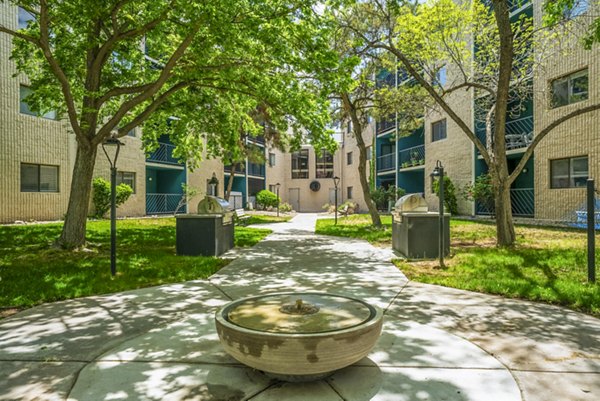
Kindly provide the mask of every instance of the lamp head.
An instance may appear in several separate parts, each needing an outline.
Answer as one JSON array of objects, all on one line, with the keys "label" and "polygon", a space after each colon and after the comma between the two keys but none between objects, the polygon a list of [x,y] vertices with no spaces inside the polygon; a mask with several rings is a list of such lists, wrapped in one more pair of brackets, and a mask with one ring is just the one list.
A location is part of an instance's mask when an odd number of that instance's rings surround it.
[{"label": "lamp head", "polygon": [[438,159],[436,162],[436,165],[434,169],[430,175],[432,177],[440,177],[442,173],[443,169],[443,167],[440,161]]},{"label": "lamp head", "polygon": [[340,181],[340,178],[338,176],[334,176],[333,179],[335,188],[336,187],[337,188]]}]

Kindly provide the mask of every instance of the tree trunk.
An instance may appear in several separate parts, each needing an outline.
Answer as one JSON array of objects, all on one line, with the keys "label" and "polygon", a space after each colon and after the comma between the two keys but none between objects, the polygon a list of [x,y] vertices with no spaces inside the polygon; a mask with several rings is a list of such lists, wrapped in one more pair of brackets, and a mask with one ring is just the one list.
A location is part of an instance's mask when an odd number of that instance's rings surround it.
[{"label": "tree trunk", "polygon": [[358,168],[361,187],[363,194],[372,222],[373,226],[378,227],[378,228],[382,226],[381,220],[376,206],[371,197],[370,191],[370,187],[369,183],[367,179],[366,162],[366,149],[363,142],[363,146],[359,146],[359,163]]},{"label": "tree trunk", "polygon": [[96,157],[97,148],[88,143],[82,143],[78,140],[76,156],[67,211],[61,235],[58,240],[58,245],[63,248],[71,249],[81,246],[85,244],[85,238],[87,218],[89,210],[89,206],[93,175]]},{"label": "tree trunk", "polygon": [[510,185],[507,180],[503,180],[495,186],[495,212],[497,236],[497,245],[501,247],[512,246],[516,239],[513,220],[510,193]]},{"label": "tree trunk", "polygon": [[228,181],[227,186],[225,189],[224,198],[225,200],[229,201],[230,194],[232,189],[233,182],[235,175],[235,173],[236,163],[232,163]]}]

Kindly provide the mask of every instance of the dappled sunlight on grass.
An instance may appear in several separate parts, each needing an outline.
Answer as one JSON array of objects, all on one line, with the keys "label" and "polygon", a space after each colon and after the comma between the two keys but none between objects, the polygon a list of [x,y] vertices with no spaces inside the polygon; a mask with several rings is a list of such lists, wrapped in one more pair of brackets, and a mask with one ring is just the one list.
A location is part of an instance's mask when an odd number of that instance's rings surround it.
[{"label": "dappled sunlight on grass", "polygon": [[[110,221],[89,221],[86,235],[88,242],[84,249],[69,251],[53,248],[52,244],[60,234],[62,224],[47,224],[0,227],[0,307],[17,306],[27,306],[69,298],[108,293],[187,280],[207,278],[229,262],[215,257],[177,256],[175,250],[175,218],[158,218],[154,219],[130,219],[117,221],[117,274],[114,278],[110,274]],[[252,246],[269,234],[271,230],[236,227],[235,246]]]}]

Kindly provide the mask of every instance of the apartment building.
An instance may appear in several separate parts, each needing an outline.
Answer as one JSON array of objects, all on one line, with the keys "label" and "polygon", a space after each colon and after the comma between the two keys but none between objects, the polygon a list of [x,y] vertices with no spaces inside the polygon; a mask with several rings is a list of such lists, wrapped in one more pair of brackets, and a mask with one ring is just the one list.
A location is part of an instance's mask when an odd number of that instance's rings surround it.
[{"label": "apartment building", "polygon": [[[557,221],[573,220],[577,211],[582,209],[585,198],[585,183],[588,177],[600,178],[600,111],[595,111],[574,118],[556,128],[542,140],[511,188],[512,211],[514,216]],[[375,150],[377,184],[382,186],[395,185],[403,188],[409,193],[423,193],[430,207],[435,210],[439,201],[433,192],[430,174],[439,160],[456,187],[463,187],[487,172],[487,166],[469,139],[445,112],[433,111],[426,114],[423,127],[406,137],[398,138],[395,116],[375,124],[376,143]],[[506,118],[506,151],[509,170],[514,169],[536,134],[554,120],[577,109],[600,102],[600,52],[597,45],[588,52],[574,36],[570,42],[562,40],[554,49],[542,49],[550,54],[544,58],[544,63],[530,82],[533,97],[521,103],[520,114],[511,113]],[[485,121],[477,111],[482,98],[476,98],[472,90],[452,93],[447,100],[451,106],[476,134],[482,142],[486,143]],[[536,28],[541,26],[543,13],[541,0],[513,2],[511,13],[513,20],[524,14],[533,17]],[[457,195],[459,213],[466,215],[491,215],[488,205],[471,202]],[[410,79],[401,71],[381,73],[377,79],[377,85],[402,85]],[[451,64],[443,68],[443,81],[450,81],[459,73]],[[587,12],[590,2],[580,2],[574,12],[583,15]]]},{"label": "apartment building", "polygon": [[[66,212],[68,202],[76,148],[75,137],[65,119],[53,112],[40,116],[30,110],[25,99],[30,92],[27,77],[21,75],[14,77],[17,71],[14,63],[9,59],[12,47],[12,37],[0,33],[0,163],[0,222],[55,220],[62,218]],[[198,169],[192,171],[183,163],[173,157],[172,152],[174,147],[167,136],[160,137],[158,150],[147,156],[142,148],[141,131],[137,128],[121,139],[124,145],[121,149],[117,165],[118,171],[117,180],[131,185],[135,193],[118,209],[118,216],[137,216],[173,213],[182,195],[182,182],[199,189],[200,195],[206,192],[207,182],[214,175],[223,183],[223,164],[217,160],[204,160]],[[0,2],[0,24],[15,29],[27,22],[27,14],[6,2]],[[96,162],[94,176],[109,179],[110,171],[108,162],[103,152],[99,149]]]},{"label": "apartment building", "polygon": [[[11,61],[12,37],[0,33],[0,172],[0,222],[57,220],[62,219],[67,209],[76,150],[76,140],[67,121],[55,112],[39,115],[30,110],[25,98],[31,93],[26,76],[18,75],[15,64]],[[338,199],[340,203],[348,199],[353,200],[366,209],[357,173],[358,150],[351,134],[347,132],[339,138],[339,150],[333,154],[317,154],[309,144],[295,153],[286,153],[269,147],[262,137],[247,138],[248,144],[264,155],[267,163],[244,161],[233,176],[232,191],[238,195],[230,200],[235,207],[246,207],[255,204],[254,196],[262,189],[276,190],[275,184],[279,183],[280,197],[298,211],[321,211],[324,204],[334,202],[333,176],[340,177]],[[180,212],[195,211],[195,203],[208,192],[208,181],[215,177],[218,181],[217,194],[222,197],[232,168],[215,159],[203,160],[198,169],[192,170],[186,164],[173,156],[174,147],[167,134],[160,137],[155,151],[147,155],[142,149],[141,129],[135,129],[120,140],[124,143],[119,155],[117,180],[132,186],[134,194],[117,210],[118,216],[135,216],[173,214],[183,196],[182,184],[186,184],[198,191],[198,195]],[[0,23],[12,29],[25,26],[30,16],[17,7],[3,1],[0,5]],[[100,148],[96,160],[94,177],[110,178],[109,162]]]}]

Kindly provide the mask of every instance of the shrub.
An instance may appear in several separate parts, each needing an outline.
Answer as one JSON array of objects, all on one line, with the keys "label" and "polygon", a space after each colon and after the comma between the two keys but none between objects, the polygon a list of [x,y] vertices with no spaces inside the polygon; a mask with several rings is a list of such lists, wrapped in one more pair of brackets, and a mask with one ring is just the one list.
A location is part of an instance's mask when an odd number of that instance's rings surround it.
[{"label": "shrub", "polygon": [[371,191],[371,196],[376,205],[379,210],[388,210],[388,203],[390,200],[394,200],[404,195],[407,192],[402,188],[396,188],[393,184],[387,188],[379,187]]},{"label": "shrub", "polygon": [[338,206],[338,212],[349,215],[358,212],[358,204],[355,202],[351,201],[347,201]]},{"label": "shrub", "polygon": [[[444,177],[444,204],[445,206],[451,214],[458,214],[458,209],[456,195],[456,190],[454,185],[450,178],[446,174]],[[435,194],[439,196],[439,179],[434,181],[433,187]]]},{"label": "shrub", "polygon": [[466,200],[479,202],[481,204],[488,210],[493,213],[494,209],[494,197],[492,184],[489,174],[484,174],[479,176],[478,176],[473,184],[467,184],[462,190],[462,195]]},{"label": "shrub", "polygon": [[291,212],[292,210],[292,205],[286,202],[282,202],[279,207],[280,212],[284,213]]},{"label": "shrub", "polygon": [[256,204],[265,209],[269,207],[276,207],[280,201],[276,194],[270,191],[266,190],[262,190],[256,194]]},{"label": "shrub", "polygon": [[[104,179],[99,177],[93,180],[93,200],[95,212],[94,212],[93,216],[97,218],[102,218],[109,211],[111,204],[111,192],[110,183]],[[133,189],[129,185],[121,183],[116,188],[116,205],[118,206],[124,203],[133,193]]]}]

